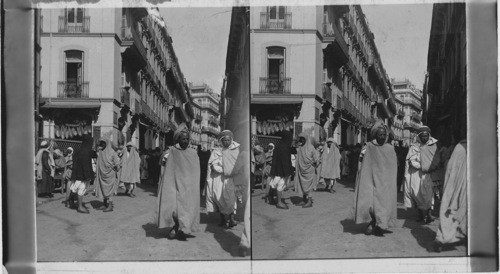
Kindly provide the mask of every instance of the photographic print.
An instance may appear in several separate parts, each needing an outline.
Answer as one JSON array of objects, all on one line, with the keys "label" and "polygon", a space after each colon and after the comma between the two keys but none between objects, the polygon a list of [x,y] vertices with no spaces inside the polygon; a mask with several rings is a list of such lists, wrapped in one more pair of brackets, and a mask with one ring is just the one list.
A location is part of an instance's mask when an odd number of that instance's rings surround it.
[{"label": "photographic print", "polygon": [[104,261],[231,260],[250,259],[249,170],[248,67],[248,15],[244,7],[190,8],[185,7],[159,8],[153,7],[87,8],[75,5],[56,9],[35,9],[35,86],[35,136],[37,261],[41,262]]},{"label": "photographic print", "polygon": [[467,192],[466,53],[465,3],[442,3],[436,4],[390,5],[352,5],[296,6],[274,5],[251,8],[251,106],[252,132],[256,166],[252,198],[253,259],[293,259],[467,256]]}]

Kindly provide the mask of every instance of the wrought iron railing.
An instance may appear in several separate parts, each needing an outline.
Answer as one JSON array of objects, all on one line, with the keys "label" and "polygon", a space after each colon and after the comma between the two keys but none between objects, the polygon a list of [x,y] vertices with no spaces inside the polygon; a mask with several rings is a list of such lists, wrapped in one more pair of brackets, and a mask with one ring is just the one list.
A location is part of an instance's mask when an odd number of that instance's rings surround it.
[{"label": "wrought iron railing", "polygon": [[89,98],[89,82],[85,82],[79,83],[76,82],[58,81],[58,92],[57,97],[60,98]]},{"label": "wrought iron railing", "polygon": [[121,31],[121,33],[120,37],[122,41],[128,41],[132,42],[134,40],[131,28],[132,27],[122,26]]},{"label": "wrought iron railing", "polygon": [[120,102],[130,107],[130,92],[128,88],[121,88],[121,92],[120,96],[121,98]]},{"label": "wrought iron railing", "polygon": [[270,14],[267,12],[262,12],[260,18],[260,28],[263,29],[291,29],[292,21],[292,14],[290,13],[285,13],[284,19],[270,19]]},{"label": "wrought iron railing", "polygon": [[90,16],[84,16],[82,22],[80,23],[71,23],[67,21],[67,17],[65,16],[59,16],[58,24],[58,28],[59,32],[72,33],[86,33],[90,32]]},{"label": "wrought iron railing", "polygon": [[269,78],[261,77],[260,80],[259,93],[262,94],[290,94],[291,92],[291,78],[277,79],[279,78]]}]

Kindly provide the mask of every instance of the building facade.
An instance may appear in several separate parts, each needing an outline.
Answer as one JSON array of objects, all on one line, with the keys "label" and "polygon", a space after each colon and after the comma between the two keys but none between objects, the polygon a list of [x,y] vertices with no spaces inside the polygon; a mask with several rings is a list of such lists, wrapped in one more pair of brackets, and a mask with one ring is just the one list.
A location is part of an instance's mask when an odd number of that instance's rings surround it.
[{"label": "building facade", "polygon": [[164,22],[157,9],[135,8],[107,9],[64,8],[66,9],[41,9],[42,16],[41,53],[42,62],[41,78],[43,82],[41,93],[41,113],[44,117],[42,137],[73,142],[80,140],[83,134],[91,134],[95,140],[107,135],[119,146],[131,141],[141,149],[151,149],[173,144],[173,131],[181,123],[190,124],[194,113],[189,101],[189,92],[175,55],[171,38],[168,34]]},{"label": "building facade", "polygon": [[204,147],[210,149],[214,147],[217,143],[217,138],[220,132],[219,106],[220,102],[220,95],[216,93],[206,84],[190,84],[189,87],[192,100],[199,106],[201,118],[200,123],[201,128],[200,135],[200,144]]},{"label": "building facade", "polygon": [[402,146],[404,143],[404,125],[405,113],[403,110],[403,102],[397,97],[399,96],[395,96],[395,102],[397,111],[396,111],[393,124],[392,123],[391,129],[394,135],[394,141],[399,143],[400,141]]},{"label": "building facade", "polygon": [[368,130],[374,119],[384,119],[388,124],[392,124],[396,108],[387,76],[384,70],[373,39],[373,35],[369,29],[360,6],[337,5],[335,6],[319,6],[301,7],[274,6],[251,9],[251,37],[252,41],[251,56],[251,99],[252,133],[267,138],[279,135],[282,130],[293,131],[295,136],[308,129],[312,129],[314,138],[321,140],[332,137],[340,144],[354,144],[366,141]]},{"label": "building facade", "polygon": [[391,81],[393,88],[394,95],[401,103],[401,107],[398,111],[397,115],[399,118],[399,110],[403,116],[402,123],[403,121],[402,141],[405,146],[409,146],[413,141],[415,137],[416,131],[422,124],[421,122],[422,118],[422,91],[418,89],[407,79],[400,80],[392,79]]},{"label": "building facade", "polygon": [[465,3],[446,4],[434,4],[433,9],[427,64],[427,76],[424,91],[424,121],[431,128],[433,135],[446,145],[455,144],[467,137],[467,52]]}]

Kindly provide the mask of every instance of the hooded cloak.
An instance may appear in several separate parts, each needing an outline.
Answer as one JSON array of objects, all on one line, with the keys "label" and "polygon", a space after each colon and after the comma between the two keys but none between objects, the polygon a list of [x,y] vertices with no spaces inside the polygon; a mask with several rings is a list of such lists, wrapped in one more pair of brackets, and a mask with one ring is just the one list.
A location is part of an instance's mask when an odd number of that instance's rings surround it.
[{"label": "hooded cloak", "polygon": [[[352,211],[352,217],[356,223],[367,223],[372,220],[370,213],[374,214],[377,225],[383,229],[390,227],[395,225],[397,210],[397,187],[396,183],[397,177],[397,157],[393,146],[385,142],[381,145],[374,139],[370,142],[368,142],[364,149],[363,160],[360,168],[359,175],[356,179],[356,184],[354,200],[354,205]],[[380,127],[385,128],[385,125],[377,122],[371,130],[373,138],[376,132]]]}]

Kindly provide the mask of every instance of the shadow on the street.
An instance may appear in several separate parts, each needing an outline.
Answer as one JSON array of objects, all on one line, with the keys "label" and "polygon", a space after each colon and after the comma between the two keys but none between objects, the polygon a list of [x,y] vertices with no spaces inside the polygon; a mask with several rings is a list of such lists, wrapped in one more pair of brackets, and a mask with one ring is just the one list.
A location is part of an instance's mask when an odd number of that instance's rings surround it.
[{"label": "shadow on the street", "polygon": [[353,176],[348,176],[350,177],[345,177],[338,180],[337,179],[337,184],[340,184],[346,187],[346,188],[350,188],[350,189],[354,190],[355,186],[355,177]]},{"label": "shadow on the street", "polygon": [[295,196],[290,196],[290,201],[293,205],[297,205],[298,204],[302,201],[303,201],[303,197]]},{"label": "shadow on the street", "polygon": [[411,229],[411,233],[416,240],[419,245],[427,250],[428,252],[432,252],[433,248],[433,242],[435,238],[436,234],[433,230],[428,227],[424,225],[417,225],[412,228]]},{"label": "shadow on the street", "polygon": [[136,188],[137,187],[141,189],[145,192],[151,193],[150,194],[150,196],[157,196],[158,186],[159,185],[155,184],[142,183],[140,184],[136,184]]},{"label": "shadow on the street", "polygon": [[145,230],[146,236],[147,237],[151,237],[155,239],[161,239],[166,238],[167,233],[169,232],[171,228],[170,227],[164,228],[158,228],[155,224],[149,223],[147,224],[145,224],[141,227]]},{"label": "shadow on the street", "polygon": [[343,227],[343,232],[345,232],[349,233],[353,235],[364,234],[367,224],[357,224],[353,221],[355,220],[348,219],[345,219],[340,222]]},{"label": "shadow on the street", "polygon": [[230,254],[234,257],[238,256],[238,249],[240,238],[231,231],[219,226],[218,225],[220,218],[218,213],[211,213],[207,214],[201,214],[200,219],[200,223],[207,225],[205,231],[205,232],[213,234],[214,238],[219,244],[222,248],[222,249]]},{"label": "shadow on the street", "polygon": [[104,202],[99,200],[93,200],[89,202],[92,207],[92,208],[96,209],[104,205]]}]

